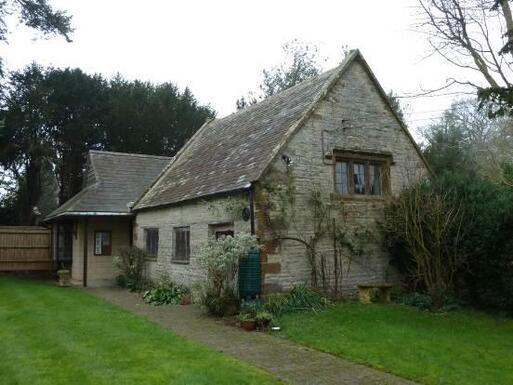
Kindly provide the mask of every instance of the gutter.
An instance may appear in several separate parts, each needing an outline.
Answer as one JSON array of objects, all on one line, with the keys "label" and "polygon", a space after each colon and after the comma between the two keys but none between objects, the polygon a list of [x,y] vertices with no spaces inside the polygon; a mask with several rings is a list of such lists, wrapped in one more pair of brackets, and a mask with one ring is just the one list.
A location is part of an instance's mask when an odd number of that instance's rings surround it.
[{"label": "gutter", "polygon": [[61,213],[54,216],[45,218],[41,223],[46,223],[51,222],[61,217],[65,217],[88,216],[133,216],[135,213],[127,212],[114,212],[92,211],[67,211],[62,213]]}]

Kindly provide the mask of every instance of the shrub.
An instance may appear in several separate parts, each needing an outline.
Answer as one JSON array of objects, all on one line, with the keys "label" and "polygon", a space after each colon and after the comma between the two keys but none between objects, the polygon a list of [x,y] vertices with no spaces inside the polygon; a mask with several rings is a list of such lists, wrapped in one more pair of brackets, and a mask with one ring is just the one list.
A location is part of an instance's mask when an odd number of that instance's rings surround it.
[{"label": "shrub", "polygon": [[263,330],[267,330],[268,328],[271,324],[273,320],[273,316],[270,312],[264,311],[260,311],[255,314],[255,319],[257,326],[257,328]]},{"label": "shrub", "polygon": [[426,290],[433,300],[434,306],[439,307],[443,306],[445,298],[453,292],[455,275],[461,270],[464,262],[464,252],[462,242],[463,209],[461,205],[451,192],[438,191],[434,186],[428,183],[421,183],[404,191],[387,206],[385,213],[385,222],[383,227],[389,247],[396,253],[401,249],[400,255],[407,257],[401,262],[413,282]]},{"label": "shrub", "polygon": [[237,306],[238,300],[235,294],[235,278],[237,275],[239,258],[258,246],[255,235],[241,233],[236,235],[217,239],[209,239],[207,243],[201,250],[199,254],[199,260],[200,264],[206,271],[207,277],[205,282],[200,283],[200,300],[209,315],[219,316],[228,315],[228,313],[232,313],[232,309]]},{"label": "shrub", "polygon": [[233,315],[237,312],[237,308],[239,303],[238,299],[234,292],[230,290],[224,290],[220,296],[215,292],[211,290],[207,289],[201,293],[201,303],[206,310],[208,315],[218,317],[229,316]]},{"label": "shrub", "polygon": [[[414,187],[406,191],[387,208],[384,229],[388,246],[396,264],[405,275],[410,286],[417,291],[426,290],[433,298],[438,307],[454,307],[453,295],[481,308],[503,310],[513,314],[513,187],[505,183],[496,183],[474,174],[454,173],[446,172],[430,181]],[[429,196],[443,197],[443,216],[435,215],[436,211],[429,207],[431,200]],[[432,287],[428,281],[428,277],[441,276],[445,284]],[[437,236],[430,229],[435,218],[443,232]],[[419,239],[423,241],[427,252],[418,253],[418,248],[411,245],[413,241],[422,246]],[[447,255],[449,251],[453,256],[440,263],[439,256]],[[445,213],[458,209],[458,214],[452,219]],[[415,232],[423,237],[412,240],[406,239]],[[421,199],[411,199],[412,194],[417,194]],[[417,259],[414,254],[420,254],[423,258]],[[423,257],[427,255],[432,255],[427,259]],[[439,253],[432,253],[438,249]]]},{"label": "shrub", "polygon": [[244,233],[240,233],[233,236],[228,236],[218,239],[210,238],[207,243],[201,250],[199,254],[199,262],[207,271],[207,278],[212,290],[220,297],[224,288],[233,289],[234,281],[238,268],[238,264],[239,258],[258,246],[256,236]]},{"label": "shrub", "polygon": [[507,311],[513,315],[513,187],[504,184],[494,183],[488,180],[475,176],[454,175],[446,174],[435,181],[438,190],[447,189],[449,185],[456,193],[462,203],[464,210],[464,217],[465,231],[463,235],[463,246],[467,257],[465,274],[462,275],[458,294],[470,302],[483,308],[490,308]]},{"label": "shrub", "polygon": [[165,280],[156,287],[150,289],[145,292],[143,297],[146,302],[153,305],[174,304],[179,304],[182,298],[186,295],[190,294],[190,290],[184,286],[174,284],[167,280]]},{"label": "shrub", "polygon": [[294,287],[285,295],[273,295],[269,296],[264,304],[265,310],[274,315],[279,316],[285,313],[299,311],[311,310],[312,311],[319,311],[324,309],[328,306],[329,302],[320,291],[308,287],[304,285],[299,285]]},{"label": "shrub", "polygon": [[125,247],[120,249],[119,256],[115,257],[114,262],[115,265],[119,270],[121,274],[116,279],[117,283],[127,288],[132,291],[143,290],[147,284],[147,281],[145,277],[145,261],[148,256],[144,250],[136,247]]},{"label": "shrub", "polygon": [[428,295],[423,293],[415,292],[405,292],[397,294],[394,300],[398,303],[409,306],[415,307],[421,310],[429,310],[432,308],[433,304],[432,298]]}]

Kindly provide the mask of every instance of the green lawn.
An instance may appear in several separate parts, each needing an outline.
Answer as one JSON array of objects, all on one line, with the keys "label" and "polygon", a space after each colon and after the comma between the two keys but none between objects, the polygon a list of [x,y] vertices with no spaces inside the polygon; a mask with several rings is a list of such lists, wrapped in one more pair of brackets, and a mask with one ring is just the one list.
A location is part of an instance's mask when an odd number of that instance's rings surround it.
[{"label": "green lawn", "polygon": [[285,315],[279,321],[283,335],[302,344],[381,369],[430,385],[513,385],[513,320],[496,318],[475,312],[463,311],[442,314],[425,312],[399,305],[365,305],[351,303],[336,306],[328,311],[317,314],[311,313],[300,313]]},{"label": "green lawn", "polygon": [[0,277],[0,385],[12,385],[103,384],[107,385],[154,384],[192,385],[199,384],[279,384],[266,373],[220,353],[215,352],[174,335],[155,324],[111,305],[78,289],[61,289],[45,283]]}]

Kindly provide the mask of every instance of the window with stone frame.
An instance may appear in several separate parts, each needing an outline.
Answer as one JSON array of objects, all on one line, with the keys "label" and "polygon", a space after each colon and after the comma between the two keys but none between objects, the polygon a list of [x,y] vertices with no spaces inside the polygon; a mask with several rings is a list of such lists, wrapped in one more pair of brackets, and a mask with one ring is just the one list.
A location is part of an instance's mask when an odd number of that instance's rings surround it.
[{"label": "window with stone frame", "polygon": [[373,155],[369,155],[354,153],[340,153],[335,156],[334,168],[335,192],[343,196],[373,196],[377,197],[389,194],[390,188],[390,165],[390,160],[388,156]]},{"label": "window with stone frame", "polygon": [[172,261],[182,263],[188,263],[190,258],[190,227],[175,227],[173,236],[174,240],[174,252],[172,257]]},{"label": "window with stone frame", "polygon": [[159,232],[158,228],[145,228],[144,230],[145,242],[145,249],[149,256],[153,257],[157,257],[158,253],[159,236]]}]

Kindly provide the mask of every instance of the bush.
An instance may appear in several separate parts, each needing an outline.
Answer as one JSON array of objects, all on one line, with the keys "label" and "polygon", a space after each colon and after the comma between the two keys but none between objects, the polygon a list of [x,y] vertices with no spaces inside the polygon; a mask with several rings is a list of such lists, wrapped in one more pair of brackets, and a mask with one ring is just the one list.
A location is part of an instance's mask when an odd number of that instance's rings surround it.
[{"label": "bush", "polygon": [[136,247],[125,247],[120,249],[120,255],[114,258],[114,265],[119,269],[121,274],[115,279],[120,286],[127,287],[129,290],[134,291],[143,290],[147,285],[147,281],[145,277],[145,269],[146,259],[148,256],[144,250]]},{"label": "bush", "polygon": [[144,294],[144,298],[145,302],[153,305],[174,304],[179,304],[184,296],[190,294],[190,290],[186,287],[177,285],[171,285],[160,286],[147,290]]},{"label": "bush", "polygon": [[231,315],[235,314],[238,303],[238,299],[235,293],[235,278],[237,275],[239,258],[246,254],[252,249],[258,246],[257,240],[255,236],[249,234],[241,233],[236,235],[217,239],[209,239],[207,243],[201,250],[199,254],[199,261],[202,267],[206,270],[207,276],[206,280],[199,284],[200,303],[206,308],[208,315],[218,316]]},{"label": "bush", "polygon": [[226,290],[219,296],[217,292],[206,289],[202,294],[201,303],[206,310],[208,315],[217,317],[230,316],[234,315],[237,311],[237,309],[239,302],[238,297],[230,290]]},{"label": "bush", "polygon": [[323,310],[328,306],[329,302],[323,295],[322,293],[304,285],[299,285],[294,287],[285,295],[273,295],[269,296],[264,304],[264,309],[275,316],[279,316],[285,313],[308,310],[313,311],[319,311]]},{"label": "bush", "polygon": [[260,301],[256,300],[257,301],[246,301],[241,304],[240,310],[237,316],[237,319],[242,322],[252,320],[256,322],[258,329],[263,330],[267,330],[273,320],[273,314],[266,310],[264,305]]},{"label": "bush", "polygon": [[400,293],[394,298],[395,302],[405,305],[415,307],[421,310],[429,310],[432,308],[433,304],[432,298],[429,295],[417,292],[403,292],[405,293]]},{"label": "bush", "polygon": [[388,205],[385,211],[385,221],[383,227],[388,245],[395,253],[402,249],[398,254],[406,257],[402,264],[410,278],[415,284],[426,290],[433,300],[434,306],[439,308],[443,306],[445,298],[453,293],[455,276],[461,269],[464,263],[464,252],[462,242],[463,209],[453,192],[439,191],[431,183],[421,183],[404,191]]},{"label": "bush", "polygon": [[[451,308],[457,306],[452,299],[455,295],[459,299],[482,308],[501,310],[513,314],[513,187],[485,179],[475,174],[453,173],[446,172],[430,181],[414,187],[404,193],[387,208],[384,228],[388,247],[396,265],[405,275],[407,283],[414,291],[425,291],[430,294],[439,308]],[[459,209],[460,217],[451,227],[447,225],[448,215],[439,216],[427,206],[429,199],[407,200],[415,192],[423,197],[427,193],[444,198],[444,213],[449,209]],[[434,219],[439,218],[440,229],[448,230],[434,237],[431,231],[420,232],[429,254],[413,245],[406,237],[414,229],[430,229],[426,225]],[[448,263],[438,263],[438,256],[449,251],[458,258]],[[427,280],[434,273],[443,277],[444,285],[432,286]],[[442,254],[431,252],[437,249],[437,243]],[[435,255],[436,258],[425,258],[426,255]],[[421,250],[421,258],[414,257]],[[419,219],[417,223],[412,222],[415,217]]]},{"label": "bush", "polygon": [[482,308],[504,310],[513,315],[513,187],[503,184],[495,183],[477,176],[471,176],[446,174],[434,181],[438,190],[452,188],[461,201],[464,212],[464,218],[465,230],[463,234],[463,245],[466,256],[466,269],[461,276],[458,293],[460,297]]}]

